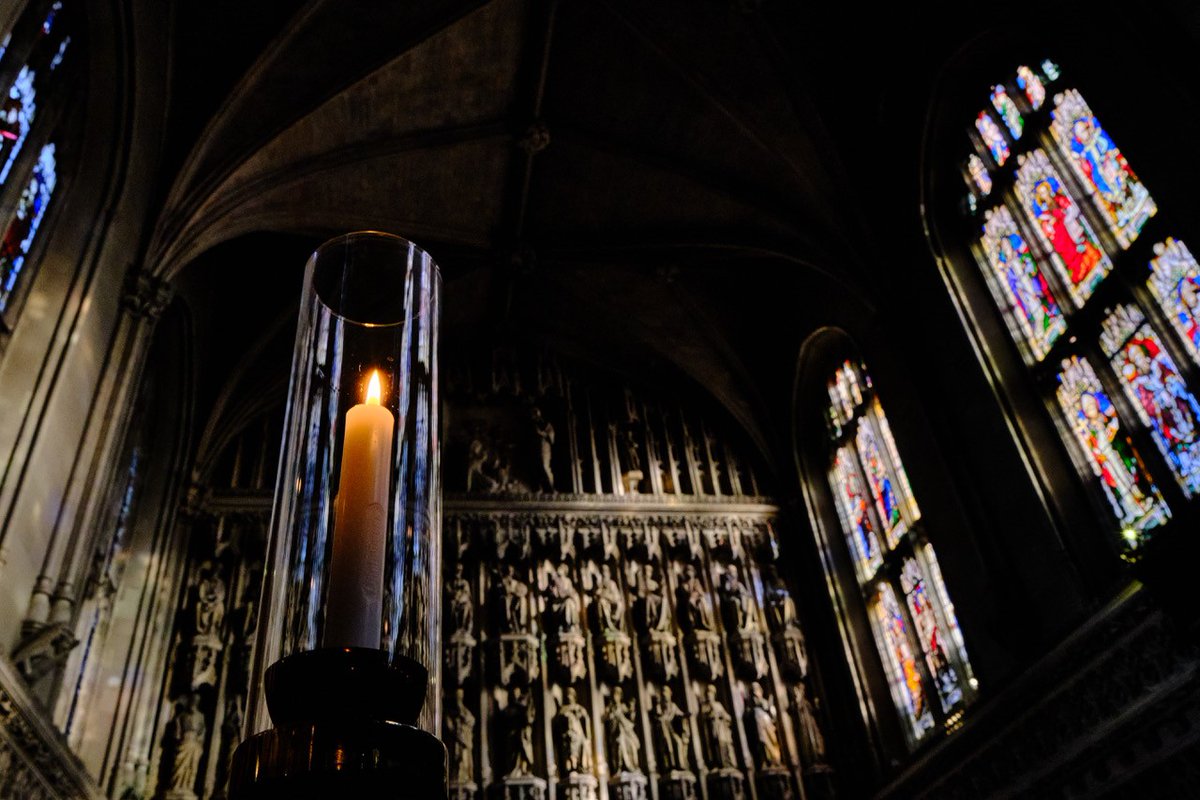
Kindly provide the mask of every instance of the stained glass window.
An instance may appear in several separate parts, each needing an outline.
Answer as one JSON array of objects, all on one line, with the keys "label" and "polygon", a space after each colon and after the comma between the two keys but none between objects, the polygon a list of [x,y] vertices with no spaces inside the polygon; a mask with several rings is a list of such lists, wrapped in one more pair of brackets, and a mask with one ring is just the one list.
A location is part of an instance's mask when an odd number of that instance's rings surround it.
[{"label": "stained glass window", "polygon": [[6,309],[46,211],[56,184],[55,146],[51,143],[43,148],[28,184],[20,197],[17,207],[0,240],[0,313]]},{"label": "stained glass window", "polygon": [[997,166],[1003,166],[1009,158],[1010,152],[1007,142],[999,127],[986,111],[980,111],[976,119],[975,125],[983,143],[990,153]]},{"label": "stained glass window", "polygon": [[1044,358],[1057,338],[1067,329],[1066,320],[1014,219],[1007,207],[1001,205],[986,212],[981,246],[992,276],[991,284],[998,303],[1004,312],[1015,339],[1022,342],[1036,361]]},{"label": "stained glass window", "polygon": [[1015,140],[1020,138],[1024,127],[1024,122],[1020,113],[1012,99],[1008,95],[1004,85],[997,85],[992,88],[990,98],[992,105]]},{"label": "stained glass window", "polygon": [[1016,172],[1016,191],[1019,201],[1045,244],[1049,247],[1051,260],[1075,303],[1081,307],[1112,268],[1112,263],[1103,251],[1093,230],[1043,150],[1038,149],[1018,157],[1019,167]]},{"label": "stained glass window", "polygon": [[934,718],[926,699],[921,672],[914,657],[905,616],[891,586],[886,583],[880,583],[873,604],[873,609],[881,645],[880,649],[888,668],[893,694],[898,707],[902,709],[910,726],[912,739],[919,740],[935,725]]},{"label": "stained glass window", "polygon": [[1167,521],[1171,514],[1153,481],[1140,455],[1125,431],[1115,408],[1091,366],[1084,357],[1072,356],[1063,361],[1058,377],[1057,398],[1078,445],[1099,482],[1113,512],[1120,524],[1128,547],[1135,548],[1144,543],[1146,531]]},{"label": "stained glass window", "polygon": [[1145,320],[1145,316],[1135,305],[1118,305],[1104,320],[1101,345],[1143,425],[1148,427],[1159,449],[1167,459],[1186,495],[1193,496],[1200,490],[1200,406],[1157,334]]},{"label": "stained glass window", "polygon": [[1154,246],[1155,258],[1150,261],[1151,277],[1148,284],[1151,291],[1172,323],[1194,361],[1200,364],[1200,267],[1182,241],[1169,237],[1165,241]]},{"label": "stained glass window", "polygon": [[4,100],[4,104],[0,111],[0,185],[4,184],[28,136],[36,109],[35,105],[34,72],[23,66]]},{"label": "stained glass window", "polygon": [[977,154],[972,154],[968,156],[967,166],[968,172],[975,185],[977,186],[982,196],[986,196],[990,194],[993,184],[989,173],[982,159]]},{"label": "stained glass window", "polygon": [[1124,156],[1103,128],[1077,90],[1069,89],[1056,96],[1050,129],[1061,150],[1091,195],[1097,208],[1105,218],[1110,231],[1121,247],[1126,248],[1135,240],[1146,221],[1156,213],[1157,207],[1146,188],[1130,167]]},{"label": "stained glass window", "polygon": [[1017,71],[1017,76],[1016,80],[1018,87],[1023,91],[1028,102],[1033,110],[1039,110],[1045,102],[1046,90],[1042,81],[1034,71],[1027,66],[1018,66]]},{"label": "stained glass window", "polygon": [[[910,742],[915,743],[932,729],[958,715],[975,686],[954,611],[930,545],[923,540],[917,526],[922,517],[886,417],[866,371],[846,360],[827,382],[834,447],[829,479],[842,528],[857,570],[858,583],[871,610],[879,656],[889,677],[898,711],[907,722]],[[931,706],[926,697],[936,691],[938,700]]]}]

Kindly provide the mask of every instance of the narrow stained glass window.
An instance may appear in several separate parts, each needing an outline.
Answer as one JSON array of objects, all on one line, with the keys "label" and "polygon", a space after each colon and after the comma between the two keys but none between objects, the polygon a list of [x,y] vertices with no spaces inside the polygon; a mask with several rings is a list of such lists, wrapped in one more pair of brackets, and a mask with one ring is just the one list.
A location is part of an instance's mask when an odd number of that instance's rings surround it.
[{"label": "narrow stained glass window", "polygon": [[1027,66],[1018,66],[1016,82],[1018,86],[1024,93],[1033,110],[1039,110],[1045,102],[1046,92],[1043,82],[1033,70]]},{"label": "narrow stained glass window", "polygon": [[1149,428],[1158,447],[1166,458],[1186,494],[1191,497],[1200,491],[1200,431],[1197,427],[1200,416],[1200,407],[1159,338],[1136,305],[1119,305],[1105,318],[1100,340],[1101,345],[1142,423]]},{"label": "narrow stained glass window", "polygon": [[989,281],[998,304],[1004,312],[1014,339],[1028,350],[1036,362],[1048,355],[1051,346],[1066,329],[1066,320],[1014,219],[1006,206],[999,206],[986,212],[980,245],[991,273]]},{"label": "narrow stained glass window", "polygon": [[1121,247],[1126,248],[1135,240],[1146,221],[1156,213],[1157,207],[1149,192],[1130,167],[1124,156],[1100,124],[1078,91],[1070,89],[1056,95],[1050,130],[1064,155],[1069,161],[1091,195],[1097,208],[1105,218],[1109,229]]},{"label": "narrow stained glass window", "polygon": [[1020,156],[1016,177],[1016,190],[1019,201],[1050,251],[1051,260],[1077,305],[1082,306],[1113,267],[1111,262],[1101,249],[1095,233],[1066,189],[1060,176],[1042,149]]},{"label": "narrow stained glass window", "polygon": [[967,165],[968,172],[974,184],[978,187],[980,194],[985,197],[990,194],[993,184],[992,179],[982,159],[977,154],[972,154],[968,156]]},{"label": "narrow stained glass window", "polygon": [[981,111],[976,118],[975,125],[983,143],[990,153],[997,166],[1003,166],[1009,158],[1010,152],[1007,142],[999,127],[986,111]]},{"label": "narrow stained glass window", "polygon": [[[906,722],[910,743],[914,744],[939,724],[954,725],[975,685],[949,597],[930,545],[917,529],[922,518],[888,421],[866,371],[847,361],[829,379],[830,415],[835,422],[833,456],[829,479],[839,517],[873,621],[876,645],[893,693],[898,712]],[[931,705],[926,695],[936,689],[938,700]]]},{"label": "narrow stained glass window", "polygon": [[844,527],[851,542],[851,547],[856,559],[860,580],[865,582],[873,577],[882,563],[882,551],[869,511],[869,502],[864,491],[858,473],[857,464],[850,447],[841,447],[837,453],[831,481]]},{"label": "narrow stained glass window", "polygon": [[1087,459],[1091,470],[1098,479],[1114,514],[1122,527],[1127,546],[1132,549],[1144,543],[1148,530],[1165,522],[1170,516],[1170,511],[1153,482],[1138,452],[1124,430],[1115,408],[1091,366],[1083,357],[1073,356],[1064,360],[1058,378],[1057,398],[1078,445]]},{"label": "narrow stained glass window", "polygon": [[1024,126],[1024,122],[1019,111],[1003,85],[997,85],[992,88],[990,99],[993,107],[1006,125],[1014,140],[1020,139]]},{"label": "narrow stained glass window", "polygon": [[34,72],[23,66],[10,89],[0,110],[0,185],[4,184],[29,134],[36,109],[35,103]]},{"label": "narrow stained glass window", "polygon": [[960,679],[951,662],[948,650],[949,641],[944,640],[944,630],[938,621],[933,599],[929,595],[927,590],[928,584],[922,569],[914,558],[905,558],[902,565],[900,581],[924,656],[940,698],[943,712],[948,712],[962,701],[963,693]]},{"label": "narrow stained glass window", "polygon": [[1152,293],[1184,342],[1193,360],[1200,364],[1200,266],[1182,241],[1169,237],[1165,241],[1154,246],[1155,258],[1150,261],[1151,275],[1148,284]]},{"label": "narrow stained glass window", "polygon": [[55,144],[47,144],[42,150],[30,180],[19,200],[17,207],[0,240],[0,313],[6,309],[49,203],[56,184]]},{"label": "narrow stained glass window", "polygon": [[917,665],[908,636],[908,628],[904,614],[890,584],[880,583],[873,604],[873,609],[881,645],[880,649],[888,666],[889,678],[896,703],[906,716],[913,740],[918,740],[934,727],[934,719],[925,696],[921,673]]}]

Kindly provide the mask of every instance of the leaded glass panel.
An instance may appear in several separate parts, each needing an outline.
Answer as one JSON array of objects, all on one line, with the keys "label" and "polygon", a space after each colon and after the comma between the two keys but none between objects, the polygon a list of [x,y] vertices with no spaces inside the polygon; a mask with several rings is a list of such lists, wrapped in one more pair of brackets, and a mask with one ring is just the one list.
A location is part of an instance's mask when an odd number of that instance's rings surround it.
[{"label": "leaded glass panel", "polygon": [[1046,96],[1046,89],[1040,77],[1028,66],[1018,66],[1016,82],[1019,88],[1023,91],[1028,102],[1033,110],[1039,110],[1045,102]]},{"label": "leaded glass panel", "polygon": [[885,583],[880,583],[872,604],[872,609],[876,623],[876,632],[878,648],[885,662],[895,702],[904,714],[909,725],[911,737],[915,740],[922,738],[934,725],[934,718],[926,699],[921,672],[914,657],[908,634],[908,628],[903,611],[891,586]]},{"label": "leaded glass panel", "polygon": [[29,182],[21,196],[13,216],[9,222],[0,241],[0,313],[5,310],[11,297],[56,185],[55,145],[51,143],[44,147]]},{"label": "leaded glass panel", "polygon": [[993,107],[1008,129],[1014,140],[1020,139],[1023,131],[1024,121],[1019,111],[1003,85],[997,85],[992,88],[990,99]]},{"label": "leaded glass panel", "polygon": [[998,125],[985,111],[981,111],[976,118],[975,125],[984,145],[990,153],[997,166],[1003,166],[1009,158],[1010,152],[1009,147]]},{"label": "leaded glass panel", "polygon": [[1182,241],[1169,237],[1165,241],[1154,246],[1155,258],[1150,261],[1151,275],[1147,285],[1179,335],[1193,360],[1200,364],[1200,266]]},{"label": "leaded glass panel", "polygon": [[959,677],[952,663],[949,649],[954,643],[945,639],[943,630],[938,620],[939,613],[934,607],[936,601],[928,589],[929,583],[916,559],[906,558],[902,563],[900,582],[924,657],[939,695],[943,712],[948,712],[963,700],[963,692]]},{"label": "leaded glass panel", "polygon": [[1065,419],[1122,528],[1128,547],[1135,548],[1144,542],[1146,531],[1165,522],[1171,514],[1148,472],[1140,455],[1125,431],[1116,409],[1091,366],[1084,357],[1072,356],[1063,360],[1058,379],[1057,397]]},{"label": "leaded glass panel", "polygon": [[1158,447],[1166,458],[1185,493],[1190,497],[1200,491],[1200,431],[1196,428],[1200,415],[1200,406],[1159,338],[1136,305],[1120,305],[1109,314],[1102,325],[1101,345],[1142,423],[1148,427]]},{"label": "leaded glass panel", "polygon": [[1087,189],[1113,236],[1122,248],[1128,248],[1137,237],[1145,222],[1157,212],[1157,206],[1145,186],[1136,175],[1119,149],[1102,126],[1077,90],[1069,89],[1056,96],[1050,129],[1062,152]]},{"label": "leaded glass panel", "polygon": [[990,284],[997,301],[1005,315],[1012,335],[1037,361],[1045,357],[1056,340],[1067,329],[1066,321],[1044,276],[1038,266],[1010,211],[1003,205],[986,212],[980,244],[991,272]]},{"label": "leaded glass panel", "polygon": [[1112,268],[1112,263],[1102,250],[1092,228],[1067,190],[1060,176],[1043,150],[1039,149],[1019,157],[1016,175],[1016,190],[1018,199],[1045,244],[1049,247],[1051,260],[1076,304],[1082,306]]}]

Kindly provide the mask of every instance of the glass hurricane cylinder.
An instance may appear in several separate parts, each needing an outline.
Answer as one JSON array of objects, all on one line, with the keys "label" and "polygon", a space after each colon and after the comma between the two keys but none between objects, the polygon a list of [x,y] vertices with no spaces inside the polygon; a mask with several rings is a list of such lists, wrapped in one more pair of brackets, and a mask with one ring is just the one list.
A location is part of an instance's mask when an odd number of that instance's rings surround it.
[{"label": "glass hurricane cylinder", "polygon": [[[347,651],[413,678],[395,716],[436,736],[440,733],[440,492],[438,354],[441,279],[438,267],[428,253],[399,236],[358,231],[321,244],[306,266],[268,550],[253,688],[267,693],[251,699],[251,732],[268,728],[266,705],[277,724],[288,714],[272,696],[328,692],[328,687],[308,684],[324,667],[301,653],[334,654]],[[359,699],[331,696],[329,703],[394,702],[363,687]],[[294,673],[278,666],[307,660],[309,665]]]}]

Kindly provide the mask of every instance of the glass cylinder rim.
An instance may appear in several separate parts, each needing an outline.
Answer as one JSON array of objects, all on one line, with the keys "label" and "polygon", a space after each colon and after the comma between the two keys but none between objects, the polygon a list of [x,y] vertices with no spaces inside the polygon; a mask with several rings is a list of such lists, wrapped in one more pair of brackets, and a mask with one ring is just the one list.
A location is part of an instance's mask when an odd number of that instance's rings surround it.
[{"label": "glass cylinder rim", "polygon": [[395,247],[398,256],[402,253],[425,261],[432,267],[433,279],[440,284],[442,279],[439,264],[430,252],[410,239],[390,232],[373,229],[366,229],[337,235],[323,242],[312,251],[308,260],[306,283],[313,285],[315,297],[335,318],[354,325],[370,328],[392,327],[416,320],[425,315],[427,308],[409,309],[404,313],[383,319],[364,319],[360,314],[349,311],[326,292],[330,285],[318,277],[325,261],[329,260],[339,248],[349,249],[360,243]]}]

